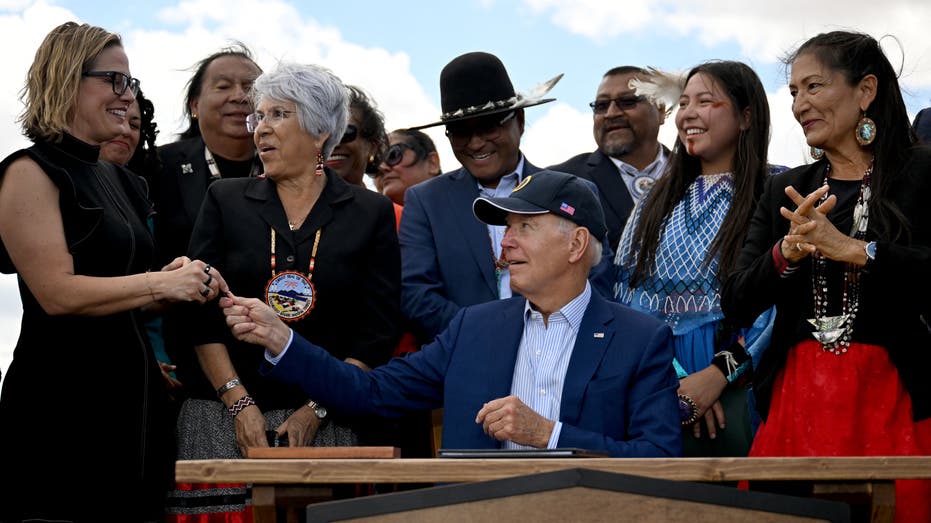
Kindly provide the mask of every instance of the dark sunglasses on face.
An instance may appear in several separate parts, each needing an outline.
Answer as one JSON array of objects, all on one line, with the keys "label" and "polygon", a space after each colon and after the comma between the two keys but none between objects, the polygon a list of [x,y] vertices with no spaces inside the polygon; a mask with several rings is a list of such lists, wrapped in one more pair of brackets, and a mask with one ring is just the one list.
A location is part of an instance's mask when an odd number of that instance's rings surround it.
[{"label": "dark sunglasses on face", "polygon": [[85,77],[95,77],[108,78],[111,82],[113,93],[121,97],[129,87],[134,96],[138,95],[140,81],[121,72],[115,71],[89,71],[81,74]]},{"label": "dark sunglasses on face", "polygon": [[512,111],[498,121],[491,117],[473,120],[468,124],[456,125],[458,124],[447,125],[445,133],[447,137],[454,140],[461,141],[465,141],[476,135],[482,137],[486,140],[492,140],[496,138],[500,135],[502,129],[506,123],[515,117],[516,112]]},{"label": "dark sunglasses on face", "polygon": [[624,97],[611,99],[597,100],[589,104],[595,114],[601,115],[607,113],[607,112],[613,102],[620,111],[628,111],[634,109],[640,102],[645,100],[645,97],[641,96],[636,96],[632,97]]},{"label": "dark sunglasses on face", "polygon": [[352,142],[358,137],[358,130],[356,126],[352,124],[348,124],[346,129],[339,143],[344,144]]},{"label": "dark sunglasses on face", "polygon": [[393,167],[401,163],[403,159],[406,150],[412,150],[415,154],[415,160],[412,165],[423,159],[424,155],[416,147],[404,142],[398,142],[398,143],[391,145],[387,150],[382,161],[389,167]]}]

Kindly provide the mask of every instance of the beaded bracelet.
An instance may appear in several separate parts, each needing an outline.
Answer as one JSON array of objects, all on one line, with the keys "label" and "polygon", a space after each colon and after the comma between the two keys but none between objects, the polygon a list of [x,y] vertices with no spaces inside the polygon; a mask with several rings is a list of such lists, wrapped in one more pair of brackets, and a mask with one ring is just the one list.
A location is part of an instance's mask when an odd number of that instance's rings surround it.
[{"label": "beaded bracelet", "polygon": [[245,395],[239,399],[234,402],[228,409],[229,414],[234,418],[247,407],[256,405],[254,400],[250,395]]},{"label": "beaded bracelet", "polygon": [[678,394],[678,406],[680,417],[680,422],[683,427],[694,424],[699,419],[699,410],[697,405],[692,398],[684,394]]}]

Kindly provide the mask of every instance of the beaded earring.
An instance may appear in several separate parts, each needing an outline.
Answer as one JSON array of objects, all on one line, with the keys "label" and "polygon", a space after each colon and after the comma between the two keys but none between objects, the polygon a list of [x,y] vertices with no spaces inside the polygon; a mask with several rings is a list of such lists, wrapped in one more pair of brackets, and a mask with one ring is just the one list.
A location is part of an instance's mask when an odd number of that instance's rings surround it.
[{"label": "beaded earring", "polygon": [[811,146],[809,152],[811,157],[816,161],[821,159],[824,155],[824,151],[820,148],[813,146]]},{"label": "beaded earring", "polygon": [[324,175],[324,160],[321,152],[317,152],[317,162],[315,170],[315,176],[319,177]]},{"label": "beaded earring", "polygon": [[869,118],[864,113],[857,125],[855,135],[857,141],[861,147],[865,147],[871,144],[875,139],[877,132],[877,128],[875,122]]}]

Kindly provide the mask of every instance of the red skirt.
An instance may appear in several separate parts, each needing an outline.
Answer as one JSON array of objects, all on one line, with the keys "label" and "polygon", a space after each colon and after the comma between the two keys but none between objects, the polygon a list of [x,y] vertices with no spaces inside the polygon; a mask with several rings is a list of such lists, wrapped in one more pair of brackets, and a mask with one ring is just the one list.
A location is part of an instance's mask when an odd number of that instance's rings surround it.
[{"label": "red skirt", "polygon": [[[914,422],[912,415],[912,402],[886,350],[879,346],[853,343],[847,352],[839,356],[823,350],[816,340],[805,340],[790,350],[785,367],[775,381],[767,422],[760,425],[749,454],[753,457],[780,456],[850,456],[931,455],[931,419]],[[896,484],[896,522],[931,521],[931,480],[897,480]]]}]

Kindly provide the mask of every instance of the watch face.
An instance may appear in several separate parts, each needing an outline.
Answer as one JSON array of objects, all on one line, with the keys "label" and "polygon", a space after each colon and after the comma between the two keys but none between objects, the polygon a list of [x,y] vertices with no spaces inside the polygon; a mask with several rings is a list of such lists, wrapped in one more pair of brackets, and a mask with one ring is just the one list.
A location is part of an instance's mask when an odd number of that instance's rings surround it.
[{"label": "watch face", "polygon": [[327,414],[327,410],[326,408],[321,406],[317,406],[315,409],[315,414],[316,414],[318,418],[323,419]]},{"label": "watch face", "polygon": [[871,260],[875,259],[876,253],[876,243],[874,242],[870,242],[865,246],[865,250],[867,255]]}]

